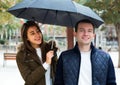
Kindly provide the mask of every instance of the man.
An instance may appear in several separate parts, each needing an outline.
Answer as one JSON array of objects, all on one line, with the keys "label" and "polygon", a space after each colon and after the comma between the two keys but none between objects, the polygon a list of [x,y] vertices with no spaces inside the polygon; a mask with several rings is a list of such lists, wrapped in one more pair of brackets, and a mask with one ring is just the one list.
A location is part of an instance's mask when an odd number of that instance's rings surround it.
[{"label": "man", "polygon": [[82,20],[78,22],[75,27],[75,31],[74,35],[75,35],[77,41],[75,47],[72,49],[61,53],[61,54],[58,61],[56,72],[55,82],[54,85],[116,85],[116,81],[114,67],[112,61],[110,57],[110,55],[103,51],[98,49],[93,46],[92,41],[93,40],[95,35],[94,32],[94,25],[91,21],[87,20]]}]

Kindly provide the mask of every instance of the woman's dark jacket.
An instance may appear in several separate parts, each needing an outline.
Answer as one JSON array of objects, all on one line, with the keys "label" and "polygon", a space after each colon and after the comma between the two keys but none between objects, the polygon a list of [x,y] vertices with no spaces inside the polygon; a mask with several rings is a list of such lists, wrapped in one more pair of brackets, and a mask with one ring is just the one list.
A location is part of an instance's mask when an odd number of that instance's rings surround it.
[{"label": "woman's dark jacket", "polygon": [[[37,52],[34,52],[26,51],[23,46],[23,44],[17,54],[16,61],[20,72],[25,82],[25,85],[46,85],[45,82],[45,75],[46,71],[42,65],[40,60],[37,54],[35,53]],[[57,57],[55,57],[52,59],[51,72],[51,77],[53,80],[54,76],[55,70],[57,68],[55,68],[57,61]],[[47,53],[45,52],[48,51],[49,47],[46,48],[48,48],[46,51],[45,49],[43,54]],[[46,57],[45,55],[44,57]]]},{"label": "woman's dark jacket", "polygon": [[[77,43],[76,46],[72,49],[61,53],[61,54],[58,61],[56,72],[55,80],[54,85],[78,85],[78,81],[80,69],[81,56],[80,52],[78,48],[78,47]],[[92,73],[92,85],[116,85],[116,81],[114,67],[111,59],[109,55],[109,54],[106,53],[101,50],[97,49],[91,44],[91,57]]]}]

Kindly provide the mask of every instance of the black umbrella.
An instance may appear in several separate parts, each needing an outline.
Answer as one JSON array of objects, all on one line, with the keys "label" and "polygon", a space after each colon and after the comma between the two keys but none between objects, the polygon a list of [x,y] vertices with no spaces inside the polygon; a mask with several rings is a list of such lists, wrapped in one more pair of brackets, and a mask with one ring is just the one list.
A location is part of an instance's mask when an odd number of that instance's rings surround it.
[{"label": "black umbrella", "polygon": [[97,27],[99,27],[103,22],[103,21],[94,11],[89,8],[89,7],[78,4],[76,2],[69,0],[25,0],[21,2],[10,8],[8,11],[9,12],[19,18],[23,18],[28,20],[32,20],[45,24],[59,25],[61,26],[74,27],[76,22],[82,19],[88,19],[92,21],[95,25]]}]

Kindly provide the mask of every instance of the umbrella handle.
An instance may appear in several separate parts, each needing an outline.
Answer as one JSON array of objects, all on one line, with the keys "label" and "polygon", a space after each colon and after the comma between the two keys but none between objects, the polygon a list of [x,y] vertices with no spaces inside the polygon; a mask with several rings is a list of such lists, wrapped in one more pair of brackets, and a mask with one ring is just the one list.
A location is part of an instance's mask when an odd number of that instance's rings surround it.
[{"label": "umbrella handle", "polygon": [[51,49],[53,49],[53,39],[52,42]]}]

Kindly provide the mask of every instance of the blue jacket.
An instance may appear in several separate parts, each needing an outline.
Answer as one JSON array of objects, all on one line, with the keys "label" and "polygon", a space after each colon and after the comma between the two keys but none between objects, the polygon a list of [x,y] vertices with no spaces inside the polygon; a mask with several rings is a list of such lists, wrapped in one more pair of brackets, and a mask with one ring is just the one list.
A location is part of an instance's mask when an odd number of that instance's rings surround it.
[{"label": "blue jacket", "polygon": [[[79,72],[81,59],[81,55],[79,49],[78,50],[78,45],[76,44],[74,48],[70,50],[62,52],[59,58],[57,65],[55,80],[54,85],[78,85]],[[101,50],[97,49],[91,44],[91,57],[92,73],[92,85],[116,85],[116,81],[114,67],[111,59],[109,55],[109,54],[106,53]]]}]

